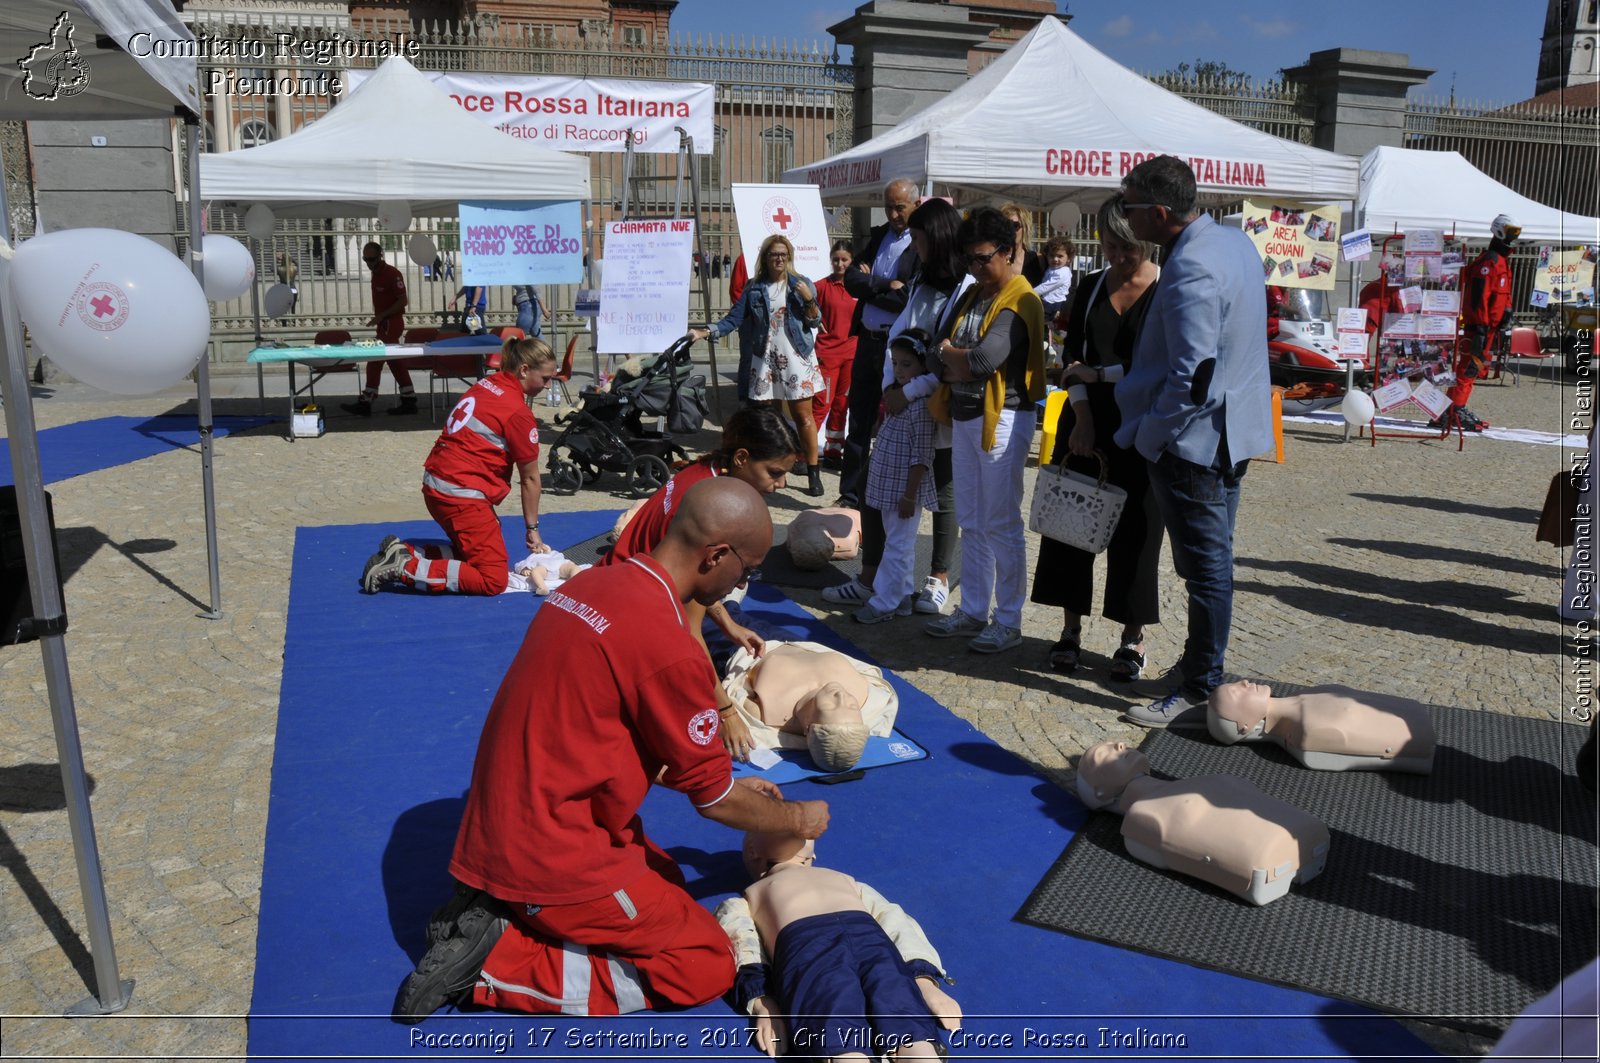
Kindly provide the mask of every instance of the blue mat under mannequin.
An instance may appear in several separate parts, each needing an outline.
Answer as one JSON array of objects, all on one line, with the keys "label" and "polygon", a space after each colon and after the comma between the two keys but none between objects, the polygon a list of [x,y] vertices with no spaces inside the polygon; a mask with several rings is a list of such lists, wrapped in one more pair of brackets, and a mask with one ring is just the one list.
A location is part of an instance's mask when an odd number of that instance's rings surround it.
[{"label": "blue mat under mannequin", "polygon": [[[172,415],[149,418],[122,416],[100,418],[42,430],[38,434],[38,444],[44,481],[50,483],[157,455],[174,448],[197,448],[200,441],[197,418],[193,416]],[[218,437],[269,423],[275,419],[266,417],[220,416],[213,419],[214,435]],[[7,440],[0,440],[0,486],[14,483]]]},{"label": "blue mat under mannequin", "polygon": [[[452,890],[446,869],[484,713],[538,599],[520,594],[491,599],[357,592],[359,567],[386,531],[437,538],[437,528],[420,525],[305,528],[297,535],[263,873],[249,1048],[252,1057],[411,1059],[430,1056],[561,1056],[588,1059],[694,1056],[757,1060],[742,1021],[721,1000],[691,1012],[590,1020],[444,1011],[414,1028],[388,1019],[396,988],[421,954],[427,917]],[[940,705],[925,697],[902,707],[900,722],[931,756],[842,785],[793,784],[788,795],[829,800],[833,824],[819,844],[819,862],[867,881],[918,919],[939,949],[967,1018],[952,1047],[957,1057],[1115,1055],[1272,1059],[1426,1057],[1430,1051],[1392,1020],[1341,1002],[1131,952],[1017,923],[1014,916],[1087,815],[1078,803]],[[642,811],[652,835],[682,864],[695,897],[709,906],[744,885],[736,834],[698,816],[681,794],[658,790]],[[773,588],[756,586],[743,607],[752,619],[772,629],[846,648],[844,642]],[[586,513],[545,516],[545,539],[559,549],[598,533],[613,515]],[[506,533],[521,538],[517,520],[506,521]]]}]

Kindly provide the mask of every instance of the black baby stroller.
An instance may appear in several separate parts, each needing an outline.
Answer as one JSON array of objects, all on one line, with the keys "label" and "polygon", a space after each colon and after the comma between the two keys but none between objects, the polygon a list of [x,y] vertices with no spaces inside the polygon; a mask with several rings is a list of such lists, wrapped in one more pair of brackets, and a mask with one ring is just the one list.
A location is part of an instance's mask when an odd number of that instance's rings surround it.
[{"label": "black baby stroller", "polygon": [[[635,497],[646,497],[670,479],[673,461],[687,460],[689,454],[672,441],[672,434],[699,431],[707,413],[705,375],[694,370],[691,359],[692,340],[686,335],[647,363],[637,375],[619,370],[607,391],[586,391],[580,395],[581,407],[557,419],[562,431],[548,446],[551,490],[570,495],[608,471],[622,473]],[[647,431],[643,426],[644,418],[664,418],[666,431]]]}]

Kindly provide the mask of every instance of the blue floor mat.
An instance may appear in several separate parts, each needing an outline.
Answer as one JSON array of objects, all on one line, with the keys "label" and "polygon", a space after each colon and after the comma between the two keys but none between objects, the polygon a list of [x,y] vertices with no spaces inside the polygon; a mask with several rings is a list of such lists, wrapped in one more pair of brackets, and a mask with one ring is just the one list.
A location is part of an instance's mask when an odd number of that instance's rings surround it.
[{"label": "blue floor mat", "polygon": [[[100,418],[42,430],[38,434],[38,445],[44,482],[50,483],[154,456],[175,448],[198,448],[200,440],[196,416],[173,415],[148,418],[121,416]],[[272,422],[274,417],[220,416],[213,419],[214,436],[219,437]],[[0,440],[0,486],[14,483],[9,451],[9,440]]]},{"label": "blue floor mat", "polygon": [[[560,1056],[587,1059],[693,1056],[757,1060],[740,1020],[722,1001],[685,1013],[582,1020],[444,1011],[415,1028],[388,1019],[396,988],[422,952],[427,917],[451,892],[446,869],[484,713],[539,599],[526,595],[481,598],[357,592],[359,566],[386,531],[437,538],[437,529],[421,524],[306,528],[297,535],[264,864],[249,1047],[251,1057],[414,1059],[431,1056]],[[1433,1053],[1393,1021],[1341,1002],[1126,951],[1018,923],[1014,916],[1087,816],[1079,803],[924,695],[901,709],[899,724],[929,751],[929,757],[841,785],[793,784],[787,794],[830,801],[833,825],[818,845],[819,862],[867,881],[919,919],[957,983],[950,990],[968,1016],[953,1045],[957,1056],[1327,1059],[1426,1058]],[[651,834],[681,862],[696,898],[711,905],[744,885],[736,834],[698,816],[681,795],[658,790],[642,811]],[[763,627],[845,648],[849,645],[773,588],[757,586],[742,608]],[[546,540],[560,550],[610,526],[614,513],[582,513],[543,517]],[[507,536],[520,539],[520,522],[507,519]]]}]

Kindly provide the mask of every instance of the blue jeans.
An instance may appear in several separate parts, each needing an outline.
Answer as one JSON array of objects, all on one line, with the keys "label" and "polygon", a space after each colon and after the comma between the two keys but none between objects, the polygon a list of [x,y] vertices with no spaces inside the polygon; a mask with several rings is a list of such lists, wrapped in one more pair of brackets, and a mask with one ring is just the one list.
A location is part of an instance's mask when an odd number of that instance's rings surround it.
[{"label": "blue jeans", "polygon": [[539,318],[540,320],[539,304],[533,300],[517,306],[517,327],[522,329],[526,337],[533,338],[540,336]]},{"label": "blue jeans", "polygon": [[1224,657],[1230,633],[1233,589],[1233,539],[1240,487],[1248,462],[1229,463],[1225,443],[1210,466],[1200,466],[1165,451],[1158,461],[1149,464],[1150,484],[1168,533],[1175,571],[1186,583],[1189,611],[1187,636],[1180,665],[1184,679],[1184,694],[1202,698],[1222,683]]}]

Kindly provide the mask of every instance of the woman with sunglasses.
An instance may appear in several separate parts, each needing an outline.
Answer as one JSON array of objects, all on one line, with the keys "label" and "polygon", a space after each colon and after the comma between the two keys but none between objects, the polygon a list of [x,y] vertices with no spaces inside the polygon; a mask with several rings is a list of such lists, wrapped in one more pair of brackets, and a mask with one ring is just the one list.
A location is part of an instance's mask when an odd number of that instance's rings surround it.
[{"label": "woman with sunglasses", "polygon": [[958,238],[975,282],[961,298],[947,324],[947,338],[939,341],[930,353],[930,368],[938,368],[943,385],[934,399],[935,416],[948,415],[952,425],[952,459],[957,521],[961,530],[962,588],[960,608],[926,625],[925,632],[935,637],[970,637],[970,650],[994,654],[1021,645],[1021,610],[1026,594],[1026,547],[1021,505],[1023,490],[1022,474],[1033,433],[1036,402],[1043,398],[1045,326],[1042,304],[1029,281],[1014,269],[1023,252],[1012,221],[993,208],[979,208],[961,223]]},{"label": "woman with sunglasses", "polygon": [[772,404],[786,411],[798,433],[808,472],[807,494],[819,498],[824,492],[820,474],[816,424],[813,415],[814,396],[826,387],[814,351],[816,331],[822,319],[813,283],[793,270],[794,246],[785,236],[774,234],[762,243],[758,257],[758,271],[727,315],[708,329],[690,329],[692,339],[719,338],[736,330],[740,331],[739,396],[741,402]]}]

